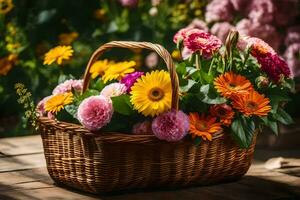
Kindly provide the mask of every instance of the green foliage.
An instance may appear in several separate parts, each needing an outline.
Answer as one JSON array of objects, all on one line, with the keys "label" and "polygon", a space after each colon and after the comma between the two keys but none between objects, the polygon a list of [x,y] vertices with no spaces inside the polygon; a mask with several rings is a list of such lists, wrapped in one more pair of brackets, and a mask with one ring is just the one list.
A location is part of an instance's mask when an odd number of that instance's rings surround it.
[{"label": "green foliage", "polygon": [[112,99],[114,111],[119,113],[123,115],[132,115],[134,113],[132,105],[130,101],[130,99],[129,95],[121,95],[119,96],[110,98]]},{"label": "green foliage", "polygon": [[233,137],[237,142],[241,148],[247,148],[251,145],[253,137],[255,133],[255,124],[253,120],[253,119],[242,116],[240,116],[233,121],[231,127],[231,134]]}]

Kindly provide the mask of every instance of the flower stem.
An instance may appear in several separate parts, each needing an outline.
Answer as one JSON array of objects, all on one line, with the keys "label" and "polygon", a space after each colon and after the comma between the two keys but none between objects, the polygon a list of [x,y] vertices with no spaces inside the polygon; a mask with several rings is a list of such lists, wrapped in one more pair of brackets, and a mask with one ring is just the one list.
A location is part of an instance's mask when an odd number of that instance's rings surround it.
[{"label": "flower stem", "polygon": [[195,54],[196,69],[199,71],[199,80],[202,85],[203,83],[202,78],[201,67],[201,63],[199,54]]}]

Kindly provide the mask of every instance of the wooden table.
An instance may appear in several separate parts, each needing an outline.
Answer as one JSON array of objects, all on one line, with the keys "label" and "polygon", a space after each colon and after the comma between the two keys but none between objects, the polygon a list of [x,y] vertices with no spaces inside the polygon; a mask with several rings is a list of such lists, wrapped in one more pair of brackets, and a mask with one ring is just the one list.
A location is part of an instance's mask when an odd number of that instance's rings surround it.
[{"label": "wooden table", "polygon": [[[168,191],[151,191],[109,195],[103,195],[97,196],[65,188],[57,187],[50,178],[47,173],[40,136],[29,136],[25,137],[0,139],[0,200],[14,200],[18,199],[23,200],[36,200],[41,199],[58,200],[62,199],[77,200],[107,199],[112,200],[136,200],[141,199],[145,200],[160,199],[166,199],[170,200],[175,199],[181,200],[206,199],[239,200],[249,199],[253,200],[266,199],[300,199],[300,151],[296,150],[286,151],[275,151],[257,150],[254,162],[246,176],[236,182],[204,187],[193,187],[185,189]],[[271,157],[276,157],[283,156],[286,160],[290,162],[287,168],[270,171],[264,168],[264,161]]]}]

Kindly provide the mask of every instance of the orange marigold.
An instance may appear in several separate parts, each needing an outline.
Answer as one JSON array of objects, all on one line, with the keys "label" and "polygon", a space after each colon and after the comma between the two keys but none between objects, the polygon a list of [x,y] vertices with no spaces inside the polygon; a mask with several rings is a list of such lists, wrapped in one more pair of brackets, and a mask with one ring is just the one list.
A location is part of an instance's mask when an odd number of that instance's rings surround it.
[{"label": "orange marigold", "polygon": [[214,80],[214,83],[215,87],[220,94],[221,92],[221,95],[227,98],[232,98],[234,95],[239,94],[243,94],[247,93],[252,90],[253,90],[253,87],[250,81],[245,77],[241,75],[233,73],[234,72],[225,72],[227,73],[221,75]]},{"label": "orange marigold", "polygon": [[234,116],[234,112],[232,108],[229,105],[225,104],[221,104],[217,105],[214,105],[210,107],[210,111],[211,115],[216,117],[220,118],[220,122],[224,125],[226,126],[230,126],[232,122],[232,120]]},{"label": "orange marigold", "polygon": [[216,118],[211,116],[204,117],[206,116],[203,113],[200,117],[198,113],[191,113],[189,114],[190,124],[190,130],[189,130],[192,137],[201,136],[203,140],[207,140],[211,141],[212,139],[212,135],[221,130],[222,130],[221,125],[221,123],[216,122]]},{"label": "orange marigold", "polygon": [[247,94],[239,96],[235,96],[233,99],[233,103],[232,104],[234,108],[238,110],[246,116],[250,116],[254,115],[259,116],[267,116],[271,109],[271,106],[269,105],[270,101],[269,99],[264,97],[264,96],[253,90]]}]

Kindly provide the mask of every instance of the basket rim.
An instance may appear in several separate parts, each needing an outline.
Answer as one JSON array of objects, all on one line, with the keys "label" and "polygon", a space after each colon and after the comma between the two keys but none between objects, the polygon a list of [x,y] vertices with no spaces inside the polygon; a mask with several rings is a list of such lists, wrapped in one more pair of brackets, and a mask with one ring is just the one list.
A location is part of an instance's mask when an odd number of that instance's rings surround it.
[{"label": "basket rim", "polygon": [[[155,135],[145,134],[134,134],[118,132],[103,132],[99,131],[95,132],[92,132],[85,128],[81,125],[57,120],[58,119],[51,119],[47,117],[39,116],[37,119],[38,122],[47,126],[51,126],[57,129],[64,130],[64,132],[68,133],[69,134],[76,134],[82,136],[94,137],[94,138],[102,140],[120,142],[120,141],[124,141],[131,142],[129,141],[150,142],[160,142],[163,140],[159,140]],[[213,135],[213,139],[216,139],[224,136],[225,134],[223,130],[218,132]]]}]

